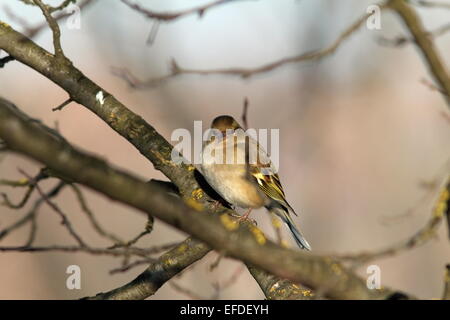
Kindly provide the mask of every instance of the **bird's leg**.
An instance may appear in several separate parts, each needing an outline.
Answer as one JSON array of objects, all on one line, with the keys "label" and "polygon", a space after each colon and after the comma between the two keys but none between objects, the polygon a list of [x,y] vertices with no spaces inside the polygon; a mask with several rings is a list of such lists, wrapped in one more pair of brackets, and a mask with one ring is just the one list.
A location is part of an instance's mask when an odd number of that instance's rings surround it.
[{"label": "bird's leg", "polygon": [[222,204],[223,206],[223,203],[222,202],[218,200],[212,199],[213,200],[208,200],[209,203],[211,203],[211,209],[213,212],[217,210]]},{"label": "bird's leg", "polygon": [[216,200],[213,200],[212,203],[212,211],[216,211],[220,205],[221,204],[220,201]]},{"label": "bird's leg", "polygon": [[253,208],[249,208],[243,215],[238,218],[239,223],[241,221],[243,221],[250,219],[248,218]]}]

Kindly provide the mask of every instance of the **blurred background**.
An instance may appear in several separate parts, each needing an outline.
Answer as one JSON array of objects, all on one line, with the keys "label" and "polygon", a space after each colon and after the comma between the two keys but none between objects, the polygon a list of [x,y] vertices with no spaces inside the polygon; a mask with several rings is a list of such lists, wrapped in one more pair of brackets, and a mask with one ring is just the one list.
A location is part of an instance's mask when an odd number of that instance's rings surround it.
[{"label": "blurred background", "polygon": [[[426,223],[436,194],[423,186],[438,181],[449,170],[450,148],[450,125],[444,114],[449,112],[441,95],[421,83],[422,78],[430,79],[423,62],[413,45],[396,48],[379,45],[377,38],[407,35],[397,16],[387,11],[382,13],[381,30],[370,30],[364,26],[339,47],[337,52],[321,61],[287,65],[274,71],[244,80],[237,77],[215,76],[181,76],[152,89],[133,90],[121,79],[112,74],[111,67],[125,67],[140,79],[162,76],[169,72],[169,61],[173,57],[182,67],[204,69],[240,66],[253,67],[284,57],[328,46],[348,26],[365,13],[372,1],[350,0],[328,0],[238,1],[209,10],[202,18],[191,15],[169,23],[161,23],[153,45],[145,44],[154,23],[120,2],[102,0],[95,3],[82,12],[80,29],[70,29],[61,21],[62,44],[66,54],[81,71],[150,123],[166,138],[177,128],[192,130],[194,120],[201,120],[206,127],[216,115],[229,114],[237,118],[241,116],[244,97],[248,97],[250,105],[248,114],[250,128],[280,128],[280,176],[289,201],[299,214],[296,219],[316,254],[345,254],[380,249],[407,238]],[[51,110],[68,98],[64,91],[36,72],[17,62],[10,62],[0,72],[0,96],[13,102],[28,114],[59,130],[72,143],[146,179],[164,178],[137,150],[84,107],[73,103],[57,113]],[[0,253],[0,299],[73,299],[112,289],[128,282],[145,269],[142,265],[124,273],[110,275],[109,271],[120,265],[120,259],[77,253]],[[439,298],[443,289],[444,265],[450,261],[447,231],[442,225],[437,238],[423,246],[390,258],[374,261],[381,269],[381,284],[410,292],[421,298]],[[214,294],[214,283],[225,283],[234,274],[239,274],[237,281],[219,294],[220,299],[262,299],[263,295],[256,283],[240,262],[224,259],[213,272],[208,269],[218,256],[213,252],[173,281],[205,298]],[[143,230],[146,220],[142,215],[89,190],[85,190],[89,205],[105,228],[129,240]],[[73,244],[57,215],[45,204],[39,212],[36,245]],[[92,230],[72,192],[67,188],[55,201],[68,215],[77,231],[92,245],[102,246],[109,244]],[[16,0],[0,0],[0,18],[20,31],[25,29],[6,12],[12,12],[33,26],[44,21],[41,12]],[[34,175],[41,166],[20,156],[8,154],[0,159],[0,179],[22,179],[19,168]],[[142,247],[182,240],[187,236],[157,220],[154,231],[137,244]],[[205,4],[210,1],[152,0],[135,2],[155,11],[175,11]],[[448,23],[450,11],[420,8],[419,12],[427,29],[432,30]],[[74,264],[81,267],[81,290],[68,290],[66,268]],[[0,206],[0,230],[9,225],[29,209],[30,204],[19,212]],[[181,299],[187,297],[167,283],[151,298],[156,299]],[[1,245],[21,245],[28,237],[28,226],[2,240]],[[251,214],[268,236],[274,236],[269,219],[263,209]],[[450,33],[435,40],[444,59],[449,59]],[[51,33],[46,29],[33,40],[52,52]],[[24,190],[0,187],[14,202],[20,200]],[[44,181],[41,186],[47,191],[56,181]],[[357,271],[366,277],[366,265]],[[60,1],[46,1],[56,5]]]}]

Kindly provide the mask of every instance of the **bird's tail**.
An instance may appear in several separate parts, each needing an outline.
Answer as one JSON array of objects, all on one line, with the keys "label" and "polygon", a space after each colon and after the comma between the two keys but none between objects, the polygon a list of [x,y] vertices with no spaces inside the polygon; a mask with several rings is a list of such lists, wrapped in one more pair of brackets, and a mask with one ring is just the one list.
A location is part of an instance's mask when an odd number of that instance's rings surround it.
[{"label": "bird's tail", "polygon": [[298,246],[302,249],[309,251],[311,250],[311,247],[292,219],[287,209],[281,208],[273,207],[269,209],[269,210],[274,213],[279,217],[281,218],[284,223],[288,226]]}]

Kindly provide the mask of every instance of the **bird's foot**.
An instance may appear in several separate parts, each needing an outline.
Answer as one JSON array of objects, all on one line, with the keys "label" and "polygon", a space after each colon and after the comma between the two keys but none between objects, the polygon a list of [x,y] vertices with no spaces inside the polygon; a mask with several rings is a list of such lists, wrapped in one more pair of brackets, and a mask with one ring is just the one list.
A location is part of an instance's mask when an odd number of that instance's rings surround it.
[{"label": "bird's foot", "polygon": [[254,224],[256,224],[256,221],[250,218],[249,217],[250,214],[252,210],[252,208],[249,208],[243,215],[239,216],[237,220],[238,222],[249,221],[253,223]]},{"label": "bird's foot", "polygon": [[216,211],[219,207],[221,205],[220,201],[216,200],[212,200],[211,203],[212,201],[212,211]]}]

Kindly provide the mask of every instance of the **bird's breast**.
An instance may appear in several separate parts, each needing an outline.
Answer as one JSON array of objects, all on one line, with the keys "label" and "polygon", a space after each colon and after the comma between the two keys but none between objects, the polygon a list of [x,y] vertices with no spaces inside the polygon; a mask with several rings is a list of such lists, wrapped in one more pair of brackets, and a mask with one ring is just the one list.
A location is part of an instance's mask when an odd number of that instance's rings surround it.
[{"label": "bird's breast", "polygon": [[203,163],[201,166],[201,170],[205,178],[212,188],[217,192],[228,202],[242,208],[258,208],[267,204],[268,199],[258,187],[258,186],[247,178],[246,171],[246,165],[224,164],[208,164]]}]

